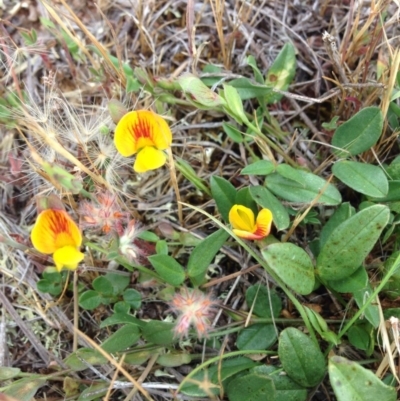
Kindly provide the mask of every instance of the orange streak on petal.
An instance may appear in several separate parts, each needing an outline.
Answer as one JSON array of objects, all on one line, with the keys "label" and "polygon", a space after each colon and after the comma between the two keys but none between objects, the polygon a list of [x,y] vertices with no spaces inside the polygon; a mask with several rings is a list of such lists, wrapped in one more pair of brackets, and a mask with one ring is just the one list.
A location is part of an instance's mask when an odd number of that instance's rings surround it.
[{"label": "orange streak on petal", "polygon": [[135,127],[137,123],[137,111],[133,111],[126,114],[121,118],[116,127],[115,132],[114,139],[114,143],[118,151],[122,156],[129,157],[137,152],[137,136],[136,132]]},{"label": "orange streak on petal", "polygon": [[59,210],[47,209],[40,213],[32,230],[31,239],[34,247],[40,252],[47,254],[53,253],[59,248],[66,245],[71,245],[77,247],[81,245],[82,237],[79,229],[77,226],[65,211]]},{"label": "orange streak on petal", "polygon": [[130,112],[124,115],[116,126],[114,140],[115,145],[119,153],[126,157],[133,155],[146,146],[153,146],[160,150],[164,150],[171,146],[172,138],[172,133],[167,123],[162,117],[151,111],[145,110],[139,110]]},{"label": "orange streak on petal", "polygon": [[235,229],[232,230],[238,237],[243,238],[249,240],[256,240],[264,238],[265,237],[256,233],[253,233],[246,231]]}]

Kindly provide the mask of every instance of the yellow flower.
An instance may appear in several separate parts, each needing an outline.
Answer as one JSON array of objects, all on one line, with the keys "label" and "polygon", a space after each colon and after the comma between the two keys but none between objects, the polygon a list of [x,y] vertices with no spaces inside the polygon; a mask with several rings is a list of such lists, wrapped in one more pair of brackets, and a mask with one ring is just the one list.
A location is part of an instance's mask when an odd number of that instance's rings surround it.
[{"label": "yellow flower", "polygon": [[84,258],[84,254],[79,251],[82,241],[82,236],[78,227],[66,212],[62,210],[48,209],[40,213],[32,230],[31,234],[31,238],[34,248],[40,252],[46,254],[52,254],[57,270],[60,271],[64,268],[72,270],[76,269],[78,265]]},{"label": "yellow flower", "polygon": [[273,217],[271,211],[268,209],[262,209],[258,214],[256,220],[252,210],[242,205],[234,205],[229,212],[229,220],[232,226],[232,231],[239,237],[251,240],[258,240],[266,237],[270,232]]},{"label": "yellow flower", "polygon": [[142,110],[132,111],[124,115],[118,123],[115,130],[114,143],[119,153],[123,156],[128,157],[137,153],[136,161],[133,168],[136,172],[140,173],[159,168],[165,164],[166,160],[166,154],[162,151],[167,149],[171,146],[172,138],[172,133],[166,121],[160,116],[152,111]]}]

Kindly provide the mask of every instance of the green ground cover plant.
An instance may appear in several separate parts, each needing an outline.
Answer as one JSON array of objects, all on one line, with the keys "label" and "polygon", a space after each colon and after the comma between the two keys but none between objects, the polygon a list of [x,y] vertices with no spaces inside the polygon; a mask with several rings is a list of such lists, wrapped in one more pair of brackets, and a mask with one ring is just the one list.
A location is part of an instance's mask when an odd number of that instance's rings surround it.
[{"label": "green ground cover plant", "polygon": [[[1,400],[138,400],[195,399],[242,401],[371,400],[396,401],[398,392],[400,254],[398,250],[400,186],[399,132],[400,54],[397,44],[398,3],[378,1],[366,5],[342,4],[343,9],[321,1],[317,12],[310,4],[274,2],[274,6],[243,1],[177,2],[140,1],[131,9],[121,2],[87,4],[88,10],[62,0],[6,10],[1,41],[2,78],[0,164],[1,170],[0,246],[1,250],[0,393]],[[321,26],[310,25],[307,15],[313,15]],[[267,38],[269,50],[254,38]],[[266,29],[279,26],[278,34]],[[20,27],[13,19],[25,20]],[[298,31],[307,32],[307,41]]]}]

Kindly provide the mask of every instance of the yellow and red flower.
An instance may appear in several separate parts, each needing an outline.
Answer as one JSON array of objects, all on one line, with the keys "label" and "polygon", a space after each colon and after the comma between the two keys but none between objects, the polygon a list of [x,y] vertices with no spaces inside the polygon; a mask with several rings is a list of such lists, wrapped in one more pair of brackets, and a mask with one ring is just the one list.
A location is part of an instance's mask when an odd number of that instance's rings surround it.
[{"label": "yellow and red flower", "polygon": [[239,237],[251,240],[259,240],[269,235],[273,219],[272,212],[268,209],[262,209],[258,214],[256,220],[252,210],[242,205],[234,205],[229,212],[229,220],[232,227],[232,231]]},{"label": "yellow and red flower", "polygon": [[116,126],[114,140],[115,145],[118,151],[122,156],[127,157],[137,154],[136,160],[133,167],[136,172],[141,173],[159,168],[165,164],[166,160],[166,155],[163,151],[169,148],[172,142],[172,133],[166,121],[159,115],[151,111],[146,110],[130,111],[123,116]]},{"label": "yellow and red flower", "polygon": [[82,243],[82,236],[78,227],[68,214],[64,210],[52,209],[48,209],[41,212],[38,216],[31,233],[31,238],[34,248],[40,252],[46,254],[52,254],[57,271],[61,271],[64,267],[66,269],[75,270],[84,257],[84,254],[78,250]]}]

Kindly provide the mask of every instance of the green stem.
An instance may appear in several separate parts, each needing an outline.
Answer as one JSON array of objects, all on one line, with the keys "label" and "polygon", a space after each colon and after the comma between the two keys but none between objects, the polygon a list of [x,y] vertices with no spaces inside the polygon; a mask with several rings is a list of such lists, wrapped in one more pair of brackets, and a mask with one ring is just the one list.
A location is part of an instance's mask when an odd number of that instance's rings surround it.
[{"label": "green stem", "polygon": [[284,160],[289,164],[294,167],[296,167],[297,166],[295,162],[275,143],[268,138],[257,126],[248,121],[249,122],[245,122],[246,126],[253,130],[256,134],[266,142],[269,147],[273,149],[280,155],[281,155]]},{"label": "green stem", "polygon": [[191,371],[184,379],[180,384],[178,390],[177,388],[177,393],[179,393],[184,384],[189,381],[197,373],[211,364],[216,363],[224,359],[225,359],[248,354],[259,354],[272,355],[276,355],[276,351],[256,350],[241,350],[219,355],[215,357],[208,360]]},{"label": "green stem", "polygon": [[[159,281],[162,281],[158,274],[151,270],[143,266],[137,265],[133,265],[128,263],[121,257],[117,257],[112,260],[114,260],[118,263],[124,267],[129,271],[133,271],[134,267],[142,273],[147,274],[153,277]],[[94,243],[90,242],[85,242],[85,244],[84,245],[89,247],[90,248],[106,255],[109,253],[108,251]]]},{"label": "green stem", "polygon": [[380,283],[373,292],[371,296],[367,299],[363,306],[354,315],[347,323],[339,333],[338,336],[340,338],[345,334],[364,312],[366,309],[379,294],[382,289],[384,288],[388,281],[400,265],[400,254],[396,259],[387,273]]}]

